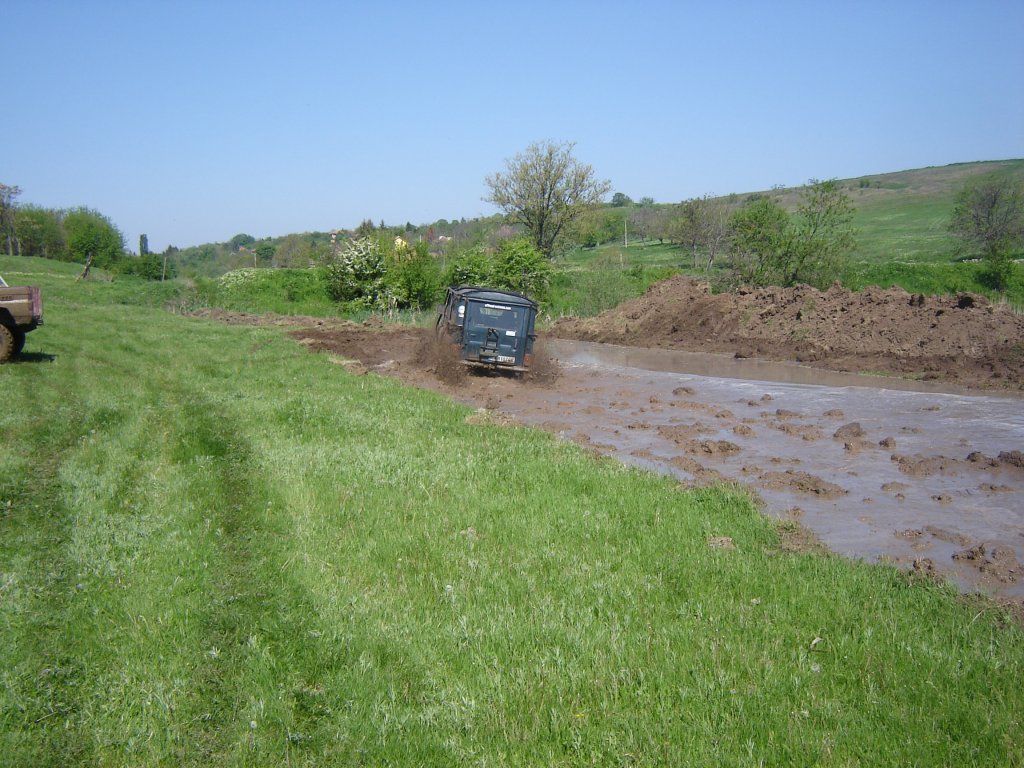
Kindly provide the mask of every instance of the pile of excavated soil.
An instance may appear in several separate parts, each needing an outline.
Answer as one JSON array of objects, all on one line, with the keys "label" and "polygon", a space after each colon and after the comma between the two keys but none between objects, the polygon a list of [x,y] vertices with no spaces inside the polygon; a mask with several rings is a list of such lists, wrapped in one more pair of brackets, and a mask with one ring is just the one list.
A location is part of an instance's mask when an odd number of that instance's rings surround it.
[{"label": "pile of excavated soil", "polygon": [[841,371],[887,373],[953,381],[970,386],[1024,389],[1024,318],[1007,306],[993,304],[980,295],[936,296],[912,295],[898,288],[870,288],[857,293],[836,285],[823,292],[811,287],[744,289],[734,293],[712,295],[709,284],[686,277],[675,277],[652,286],[646,294],[590,319],[560,319],[549,332],[556,337],[625,345],[723,353],[777,360],[790,360]]}]

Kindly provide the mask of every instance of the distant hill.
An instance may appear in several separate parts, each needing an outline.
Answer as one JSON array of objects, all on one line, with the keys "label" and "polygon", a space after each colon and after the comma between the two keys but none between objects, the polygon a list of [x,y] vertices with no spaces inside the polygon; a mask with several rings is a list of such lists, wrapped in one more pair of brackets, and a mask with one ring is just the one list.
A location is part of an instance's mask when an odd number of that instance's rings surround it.
[{"label": "distant hill", "polygon": [[[952,257],[952,244],[948,235],[948,225],[957,195],[968,180],[990,174],[1005,174],[1024,179],[1024,159],[1000,161],[964,163],[860,177],[843,181],[856,208],[854,223],[858,230],[858,246],[853,258],[867,263],[893,260],[914,262],[944,260]],[[792,190],[783,195],[783,204],[795,204],[799,191]]]}]

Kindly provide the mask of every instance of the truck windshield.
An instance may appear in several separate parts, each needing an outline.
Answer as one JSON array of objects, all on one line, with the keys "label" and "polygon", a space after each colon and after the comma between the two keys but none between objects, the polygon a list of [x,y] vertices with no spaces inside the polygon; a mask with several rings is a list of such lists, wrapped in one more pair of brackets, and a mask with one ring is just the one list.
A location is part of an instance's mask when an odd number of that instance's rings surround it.
[{"label": "truck windshield", "polygon": [[497,329],[518,331],[520,329],[522,308],[508,305],[503,305],[492,303],[478,303],[474,302],[470,304],[469,317],[471,323]]}]

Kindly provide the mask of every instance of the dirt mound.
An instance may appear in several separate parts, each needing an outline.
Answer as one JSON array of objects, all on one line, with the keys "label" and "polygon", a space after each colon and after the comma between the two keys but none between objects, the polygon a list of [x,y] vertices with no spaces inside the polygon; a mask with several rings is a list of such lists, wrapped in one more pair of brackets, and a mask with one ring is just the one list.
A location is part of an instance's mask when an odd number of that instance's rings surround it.
[{"label": "dirt mound", "polygon": [[552,336],[625,345],[683,349],[798,362],[843,371],[881,372],[946,379],[971,386],[1024,388],[1024,318],[1005,305],[994,305],[980,295],[936,296],[912,295],[898,288],[851,291],[836,285],[823,292],[810,287],[745,289],[729,294],[712,294],[708,283],[678,276],[652,286],[645,295],[593,318],[559,320],[551,330]]}]

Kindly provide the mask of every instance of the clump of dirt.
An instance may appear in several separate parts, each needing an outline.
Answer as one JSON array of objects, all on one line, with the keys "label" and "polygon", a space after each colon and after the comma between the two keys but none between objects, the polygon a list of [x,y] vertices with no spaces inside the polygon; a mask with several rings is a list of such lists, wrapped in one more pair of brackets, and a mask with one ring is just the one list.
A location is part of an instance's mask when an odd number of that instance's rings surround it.
[{"label": "clump of dirt", "polygon": [[998,458],[1001,464],[1011,466],[1020,469],[1024,469],[1024,452],[1017,450],[1012,451],[1004,451],[999,453]]},{"label": "clump of dirt", "polygon": [[779,548],[782,552],[803,554],[812,553],[821,556],[827,556],[829,551],[822,541],[810,530],[796,521],[803,514],[799,507],[794,507],[790,512],[790,519],[779,521],[775,527],[779,540]]},{"label": "clump of dirt", "polygon": [[767,472],[761,475],[760,482],[764,488],[772,490],[790,490],[827,499],[837,498],[848,493],[844,488],[805,472],[794,470],[788,470],[784,472]]},{"label": "clump of dirt", "polygon": [[957,552],[952,555],[953,559],[970,565],[976,568],[981,572],[1003,583],[1015,583],[1024,573],[1012,548],[1004,546],[993,546],[982,543],[973,546]]},{"label": "clump of dirt", "polygon": [[905,455],[894,454],[889,458],[896,463],[900,471],[912,477],[924,477],[937,474],[948,475],[956,475],[960,462],[943,456],[933,456],[929,457],[920,455],[909,456]]},{"label": "clump of dirt", "polygon": [[857,438],[863,437],[866,433],[859,422],[851,422],[838,428],[833,435],[834,439],[846,441]]},{"label": "clump of dirt", "polygon": [[712,294],[709,284],[679,275],[654,285],[642,296],[593,318],[559,320],[550,331],[554,336],[627,345],[714,352],[778,360],[791,360],[837,370],[904,374],[944,379],[972,386],[1024,389],[1024,319],[1007,306],[993,304],[980,295],[930,296],[924,301],[898,288],[869,288],[857,293],[836,285],[823,292],[810,287],[742,289],[734,293]]},{"label": "clump of dirt", "polygon": [[692,424],[686,425],[658,426],[657,430],[660,435],[673,441],[678,444],[683,444],[692,441],[694,437],[700,434],[712,433],[718,430],[699,421]]},{"label": "clump of dirt", "polygon": [[677,456],[670,460],[671,465],[687,473],[692,476],[694,485],[703,486],[726,482],[727,480],[722,474],[713,469],[706,467],[689,457]]},{"label": "clump of dirt", "polygon": [[717,457],[730,456],[739,453],[741,449],[738,445],[726,440],[692,440],[681,443],[686,452],[695,455],[701,455],[709,457]]}]

